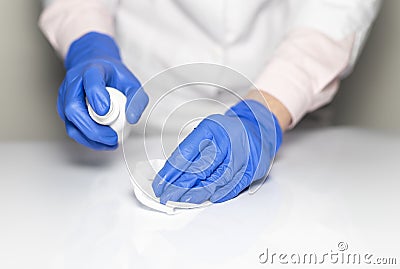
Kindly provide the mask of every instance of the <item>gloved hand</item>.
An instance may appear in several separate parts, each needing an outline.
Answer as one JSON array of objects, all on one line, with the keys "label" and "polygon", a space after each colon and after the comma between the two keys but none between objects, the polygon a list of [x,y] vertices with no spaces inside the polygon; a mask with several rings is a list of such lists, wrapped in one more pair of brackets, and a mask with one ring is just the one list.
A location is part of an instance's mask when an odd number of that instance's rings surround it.
[{"label": "gloved hand", "polygon": [[65,66],[67,73],[59,89],[57,108],[59,115],[65,123],[67,134],[79,143],[96,150],[110,150],[115,149],[118,145],[118,138],[116,132],[109,127],[100,125],[93,121],[89,115],[86,103],[85,97],[87,97],[89,103],[94,110],[98,115],[104,115],[108,112],[110,105],[110,97],[105,87],[109,86],[119,90],[127,97],[126,110],[127,121],[132,124],[137,122],[148,103],[148,97],[141,87],[140,83],[122,62],[117,45],[112,38],[106,35],[94,32],[90,32],[72,43],[65,60]]},{"label": "gloved hand", "polygon": [[250,185],[253,180],[261,179],[266,176],[271,163],[280,145],[282,137],[282,132],[276,118],[267,108],[257,101],[245,100],[234,106],[223,115],[212,115],[206,118],[189,134],[172,154],[163,168],[159,171],[154,180],[152,186],[156,196],[160,198],[160,202],[164,204],[168,201],[186,202],[198,204],[208,200],[212,202],[222,202],[233,198]]}]

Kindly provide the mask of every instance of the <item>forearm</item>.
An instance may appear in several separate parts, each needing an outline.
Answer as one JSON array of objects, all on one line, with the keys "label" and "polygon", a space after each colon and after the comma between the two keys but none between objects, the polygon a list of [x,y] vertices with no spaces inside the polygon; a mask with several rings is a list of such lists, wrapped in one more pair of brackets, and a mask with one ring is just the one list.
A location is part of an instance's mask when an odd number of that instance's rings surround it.
[{"label": "forearm", "polygon": [[97,32],[113,36],[114,34],[114,21],[112,8],[106,5],[103,1],[97,0],[87,0],[83,1],[79,0],[55,0],[47,6],[42,13],[39,20],[39,25],[42,31],[56,51],[57,51],[64,59],[72,42],[89,32]]},{"label": "forearm", "polygon": [[[287,116],[281,116],[280,122],[283,130],[294,127],[306,113],[316,109],[321,106],[330,102],[337,91],[342,73],[349,65],[353,46],[353,40],[352,36],[348,37],[343,40],[337,41],[333,40],[317,31],[308,29],[302,29],[290,33],[278,48],[257,80],[255,84],[260,91],[264,93],[272,109],[276,109],[278,113]],[[285,114],[289,113],[290,117]]]},{"label": "forearm", "polygon": [[[279,119],[283,129],[294,127],[306,113],[313,111],[330,102],[338,90],[341,79],[350,73],[365,40],[369,29],[379,8],[379,1],[373,0],[359,0],[355,1],[337,0],[311,1],[305,1],[302,7],[293,19],[294,22],[259,76],[255,82],[257,88],[266,93],[266,98],[270,104],[271,109],[277,109],[275,113],[285,115],[288,111],[290,115],[289,125],[287,127],[287,116],[276,115]],[[282,106],[287,109],[278,108]]]}]

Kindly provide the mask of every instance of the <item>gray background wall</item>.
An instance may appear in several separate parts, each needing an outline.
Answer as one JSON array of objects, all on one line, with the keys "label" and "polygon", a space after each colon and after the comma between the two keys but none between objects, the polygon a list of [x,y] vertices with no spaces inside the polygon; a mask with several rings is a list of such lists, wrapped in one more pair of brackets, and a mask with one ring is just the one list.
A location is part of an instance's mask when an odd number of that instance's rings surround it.
[{"label": "gray background wall", "polygon": [[[39,0],[15,0],[1,2],[0,31],[2,43],[0,49],[1,61],[0,65],[1,89],[0,107],[1,125],[0,140],[58,139],[66,137],[63,124],[58,118],[55,107],[57,91],[63,75],[62,65],[51,48],[38,29],[37,22],[41,7]],[[354,125],[369,128],[400,130],[400,25],[400,18],[398,14],[400,7],[400,0],[384,0],[382,9],[359,61],[352,75],[343,81],[341,89],[335,100],[329,107],[328,111],[333,112],[333,123],[339,125]]]}]

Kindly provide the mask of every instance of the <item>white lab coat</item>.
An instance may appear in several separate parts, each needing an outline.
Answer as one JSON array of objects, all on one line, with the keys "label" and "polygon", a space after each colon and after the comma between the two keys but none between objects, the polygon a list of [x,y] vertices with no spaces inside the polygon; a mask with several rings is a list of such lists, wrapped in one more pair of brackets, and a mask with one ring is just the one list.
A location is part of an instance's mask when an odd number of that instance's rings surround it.
[{"label": "white lab coat", "polygon": [[[42,14],[40,25],[54,47],[64,56],[71,42],[89,30],[102,32],[114,35],[120,47],[123,59],[132,72],[144,83],[158,73],[173,66],[196,62],[209,62],[228,66],[240,72],[259,87],[273,95],[287,107],[293,118],[292,126],[298,122],[304,114],[325,104],[331,100],[338,87],[340,79],[351,71],[379,7],[380,0],[204,0],[200,1],[190,0],[102,0],[103,8],[94,6],[101,0],[88,0],[84,2],[77,0],[58,0]],[[166,115],[179,105],[194,99],[205,97],[221,101],[226,104],[234,103],[228,96],[215,89],[188,89],[183,95],[172,98],[158,106],[163,106],[154,117],[158,122],[153,125],[160,127],[166,120]],[[188,119],[218,111],[210,104],[209,108],[204,102],[197,106],[192,102],[189,109],[179,112],[186,117],[178,121],[179,126]],[[251,86],[226,79],[224,83],[242,96],[246,93]],[[150,107],[166,90],[153,87],[148,93],[152,97]],[[292,33],[299,29],[305,29],[319,34],[304,34],[287,41]],[[277,61],[279,54],[286,55],[280,58],[293,58],[293,63]],[[312,55],[313,51],[306,50],[314,44],[321,53]],[[295,46],[301,47],[296,51],[287,53]],[[177,125],[167,124],[169,126],[176,131]],[[286,41],[285,48],[278,52],[280,47]],[[92,19],[84,21],[83,14]]]}]

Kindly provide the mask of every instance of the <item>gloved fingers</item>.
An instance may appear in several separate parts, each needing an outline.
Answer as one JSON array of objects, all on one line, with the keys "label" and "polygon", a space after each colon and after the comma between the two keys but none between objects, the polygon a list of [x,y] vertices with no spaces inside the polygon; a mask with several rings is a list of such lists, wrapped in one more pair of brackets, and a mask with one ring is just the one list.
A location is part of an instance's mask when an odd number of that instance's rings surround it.
[{"label": "gloved fingers", "polygon": [[71,122],[82,132],[84,136],[93,141],[94,141],[111,146],[117,145],[118,139],[116,132],[108,126],[103,126],[96,123],[92,120],[88,112],[82,88],[82,84],[80,80],[75,80],[68,85],[68,89],[65,96],[64,109],[64,113],[67,119]]},{"label": "gloved fingers", "polygon": [[[169,182],[165,185],[164,190],[161,196],[161,202],[169,200],[193,203],[199,204],[209,199],[210,196],[215,192],[216,188],[227,184],[227,181],[231,173],[226,168],[228,167],[223,162],[224,160],[220,157],[211,160],[211,164],[207,159],[203,165],[205,158],[199,157],[200,155],[204,155],[204,151],[211,147],[207,146],[202,149],[201,153],[194,162],[188,167],[186,171],[182,174],[171,184]],[[221,154],[220,154],[217,156],[226,156]]]},{"label": "gloved fingers", "polygon": [[[192,191],[196,190],[196,194],[200,192],[199,196],[200,195],[204,196],[200,193],[205,191],[211,196],[210,192],[205,189],[209,189],[212,184],[204,183],[207,185],[204,185],[202,179],[205,179],[200,176],[194,171],[190,172],[186,172],[180,175],[173,183],[167,182],[162,193],[160,197],[160,201],[165,204],[168,201],[182,201],[182,197],[187,195],[187,193],[193,193]],[[192,198],[188,200],[196,200],[192,196]],[[208,174],[212,172],[206,173]],[[187,169],[190,170],[190,168]],[[185,198],[188,199],[188,197]],[[192,201],[187,201],[190,202]]]},{"label": "gloved fingers", "polygon": [[201,203],[209,199],[211,195],[215,192],[216,188],[226,185],[231,178],[231,169],[229,166],[229,154],[231,147],[229,136],[221,122],[224,120],[222,115],[211,115],[200,123],[199,127],[207,126],[208,129],[212,129],[213,136],[213,140],[201,147],[200,154],[196,158],[196,159],[187,169],[184,174],[175,181],[174,184],[179,184],[185,174],[186,175],[190,171],[197,179],[197,183],[179,199],[182,201],[193,203]]},{"label": "gloved fingers", "polygon": [[73,125],[70,121],[66,120],[65,123],[66,131],[69,136],[73,139],[80,144],[85,146],[94,150],[104,150],[108,151],[111,150],[115,150],[117,147],[117,145],[111,146],[100,143],[90,140],[86,137],[84,136],[82,132]]},{"label": "gloved fingers", "polygon": [[141,83],[123,63],[119,62],[117,63],[111,63],[104,65],[107,85],[115,88],[122,92],[126,96],[130,95],[130,90],[135,92],[141,87]]},{"label": "gloved fingers", "polygon": [[160,197],[164,189],[166,184],[173,184],[187,169],[192,163],[200,154],[200,145],[206,146],[201,142],[205,140],[210,142],[211,138],[211,134],[206,129],[199,126],[189,134],[181,143],[168,159],[164,166],[157,174],[152,184],[153,189],[156,196]]},{"label": "gloved fingers", "polygon": [[182,188],[176,187],[178,186],[171,185],[170,187],[170,191],[166,192],[163,192],[161,196],[160,197],[160,203],[165,205],[168,201],[175,201],[175,202],[179,201],[180,197],[189,189]]},{"label": "gloved fingers", "polygon": [[147,105],[148,105],[149,99],[148,95],[145,92],[141,86],[139,89],[134,89],[132,88],[128,90],[127,91],[126,116],[127,120],[130,124],[134,124],[138,122]]},{"label": "gloved fingers", "polygon": [[109,111],[110,105],[110,95],[106,89],[105,76],[105,71],[103,67],[97,64],[93,64],[87,68],[84,72],[83,77],[83,87],[87,98],[89,103],[93,109],[95,113],[101,116],[105,115]]},{"label": "gloved fingers", "polygon": [[182,175],[176,179],[175,184],[186,180],[189,178],[193,178],[198,181],[204,180],[210,176],[221,164],[224,160],[227,154],[226,152],[221,151],[217,144],[216,146],[216,141],[208,139],[203,139],[205,140],[201,141],[198,149],[199,153],[189,164],[187,168],[183,171]]},{"label": "gloved fingers", "polygon": [[185,193],[201,181],[196,175],[197,174],[189,173],[184,173],[179,176],[177,180],[171,183],[167,181],[162,192],[160,196],[160,201],[165,204],[167,200],[175,201],[179,201],[180,197]]},{"label": "gloved fingers", "polygon": [[219,188],[226,185],[232,178],[232,171],[228,164],[230,162],[224,162],[208,177],[200,182],[193,186],[191,190],[187,191],[180,199],[181,202],[195,203],[198,204],[202,203],[208,200],[215,192]]},{"label": "gloved fingers", "polygon": [[248,174],[243,171],[245,170],[241,170],[234,176],[230,182],[224,186],[217,189],[215,193],[210,197],[210,201],[214,203],[220,203],[231,199],[235,197],[242,191],[246,188],[248,187],[251,182],[251,176]]},{"label": "gloved fingers", "polygon": [[173,182],[172,184],[168,182],[165,186],[163,191],[160,197],[160,202],[165,205],[167,201],[173,201],[177,202],[180,200],[181,196],[185,194],[188,190],[199,182],[199,180],[196,176],[195,174],[188,174],[184,173],[178,178],[181,180]]},{"label": "gloved fingers", "polygon": [[73,123],[87,138],[93,141],[112,146],[119,144],[118,143],[117,133],[108,126],[103,126],[96,123],[91,119],[83,103],[79,104],[73,103],[67,105],[66,110],[66,115],[67,119]]},{"label": "gloved fingers", "polygon": [[243,185],[236,185],[232,191],[230,192],[225,196],[221,198],[217,198],[217,196],[216,195],[213,199],[209,199],[214,203],[221,203],[232,199],[239,195],[242,191],[248,187],[249,186],[244,187]]},{"label": "gloved fingers", "polygon": [[126,107],[125,108],[127,121],[131,124],[137,123],[141,116],[149,101],[149,98],[141,86],[141,84],[137,78],[132,74],[128,68],[121,63],[116,64],[114,63],[110,63],[104,66],[106,70],[106,80],[107,86],[109,86],[119,90],[127,97]]},{"label": "gloved fingers", "polygon": [[[189,190],[180,197],[180,202],[183,202],[196,204],[200,204],[206,201],[210,198],[213,193],[213,190],[215,185],[211,183],[206,183],[202,180],[201,182],[191,189]],[[208,187],[212,187],[211,189]]]}]

